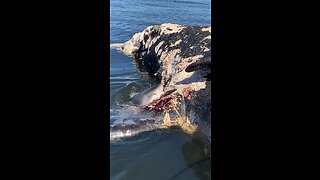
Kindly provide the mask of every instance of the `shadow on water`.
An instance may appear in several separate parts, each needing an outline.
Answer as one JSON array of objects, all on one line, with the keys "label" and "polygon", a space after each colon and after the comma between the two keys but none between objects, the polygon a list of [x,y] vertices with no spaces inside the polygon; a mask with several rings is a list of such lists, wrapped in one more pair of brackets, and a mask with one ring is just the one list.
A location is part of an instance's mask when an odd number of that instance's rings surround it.
[{"label": "shadow on water", "polygon": [[194,174],[202,180],[207,180],[211,179],[211,155],[210,145],[207,144],[202,138],[198,137],[194,137],[189,141],[184,143],[181,148],[183,156],[186,162],[186,167],[182,169],[176,173],[171,177],[167,180],[183,179],[180,177],[187,171],[191,169],[193,170]]},{"label": "shadow on water", "polygon": [[168,128],[170,129],[156,130],[155,131],[142,133],[136,136],[116,141],[110,144],[112,150],[110,156],[111,160],[110,165],[111,174],[110,179],[114,180],[119,179],[123,179],[138,180],[142,179],[165,180],[176,180],[180,179],[187,180],[199,179],[204,180],[211,179],[210,171],[211,167],[211,160],[209,147],[206,145],[199,139],[195,137],[191,137],[177,128]]}]

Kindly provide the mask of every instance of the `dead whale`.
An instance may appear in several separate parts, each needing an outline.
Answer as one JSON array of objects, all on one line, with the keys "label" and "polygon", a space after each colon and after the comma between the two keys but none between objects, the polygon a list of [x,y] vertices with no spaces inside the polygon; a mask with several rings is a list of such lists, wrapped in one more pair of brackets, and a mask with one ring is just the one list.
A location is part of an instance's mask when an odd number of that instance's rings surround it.
[{"label": "dead whale", "polygon": [[[144,30],[133,35],[131,39],[121,44],[111,45],[111,47],[115,47],[124,54],[131,57],[135,63],[142,64],[143,69],[152,76],[156,73],[158,79],[164,87],[154,87],[136,96],[132,101],[136,104],[142,106],[147,104],[147,110],[151,111],[160,109],[163,117],[163,121],[170,122],[164,117],[169,117],[172,123],[176,117],[172,118],[164,111],[170,111],[170,107],[177,109],[180,115],[189,120],[189,124],[197,126],[196,130],[211,141],[211,56],[211,26],[187,26],[169,23],[165,24],[150,26]],[[177,89],[176,94],[161,99],[161,96],[164,92],[152,94],[158,88],[167,91],[171,89]],[[179,109],[180,103],[179,99],[180,95],[184,97],[185,101],[185,113],[180,113]],[[147,103],[152,101],[152,99],[157,100],[153,103]],[[183,93],[186,88],[188,93]]]}]

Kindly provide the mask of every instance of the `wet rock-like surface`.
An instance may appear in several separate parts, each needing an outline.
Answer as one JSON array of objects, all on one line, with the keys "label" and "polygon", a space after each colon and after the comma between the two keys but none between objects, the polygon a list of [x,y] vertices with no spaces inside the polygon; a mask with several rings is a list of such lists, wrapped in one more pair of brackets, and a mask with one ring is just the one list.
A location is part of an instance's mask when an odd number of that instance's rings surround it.
[{"label": "wet rock-like surface", "polygon": [[[189,26],[183,26],[176,24],[167,23],[161,25],[149,26],[142,32],[136,33],[131,39],[124,43],[112,44],[111,47],[115,48],[128,56],[132,57],[140,70],[148,72],[150,76],[154,76],[158,78],[163,90],[149,105],[144,105],[149,111],[162,109],[164,117],[164,125],[170,125],[165,122],[176,121],[182,127],[186,127],[185,124],[188,124],[195,128],[198,133],[204,135],[211,142],[211,82],[210,78],[211,70],[211,27]],[[165,92],[175,89],[174,93],[164,96]]]}]

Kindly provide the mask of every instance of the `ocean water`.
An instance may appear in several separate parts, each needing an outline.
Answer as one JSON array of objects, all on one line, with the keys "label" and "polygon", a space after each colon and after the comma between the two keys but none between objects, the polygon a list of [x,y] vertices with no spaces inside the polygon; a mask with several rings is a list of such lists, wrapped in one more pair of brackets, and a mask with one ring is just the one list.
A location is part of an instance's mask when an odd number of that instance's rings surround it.
[{"label": "ocean water", "polygon": [[[199,139],[186,134],[178,129],[169,129],[165,130],[157,130],[149,132],[145,132],[135,136],[110,142],[110,180],[123,180],[157,180],[182,179],[186,180],[201,179],[211,179],[211,160],[205,144]],[[110,43],[119,43],[127,41],[136,33],[144,30],[147,26],[165,23],[175,23],[185,25],[211,25],[211,0],[110,0]],[[135,95],[157,83],[155,80],[147,76],[139,70],[131,58],[125,56],[115,50],[110,49],[110,120],[113,121],[123,118],[124,114],[122,110],[129,104],[129,100]],[[130,113],[125,113],[126,118],[130,117]]]}]

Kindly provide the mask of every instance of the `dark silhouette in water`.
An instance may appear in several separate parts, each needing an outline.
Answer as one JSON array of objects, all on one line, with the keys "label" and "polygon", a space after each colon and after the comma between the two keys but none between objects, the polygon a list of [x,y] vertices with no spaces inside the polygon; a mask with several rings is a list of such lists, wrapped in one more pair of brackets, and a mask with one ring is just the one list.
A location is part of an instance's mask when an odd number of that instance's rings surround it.
[{"label": "dark silhouette in water", "polygon": [[[173,180],[180,176],[182,174],[186,171],[190,169],[190,168],[194,168],[195,166],[205,162],[207,161],[211,161],[211,157],[207,157],[209,158],[205,158],[195,162],[187,165],[188,167],[185,168],[178,172],[169,179],[169,180]],[[206,179],[211,179],[208,177],[206,177]]]},{"label": "dark silhouette in water", "polygon": [[211,163],[211,156],[208,155],[208,149],[206,149],[206,143],[202,140],[199,138],[194,137],[191,141],[185,143],[182,147],[182,153],[184,156],[186,163],[187,167],[186,167],[173,175],[169,180],[173,180],[177,178],[191,168],[199,178],[203,180],[208,180],[212,178],[207,174],[211,172],[211,170],[208,165],[208,163]]}]

